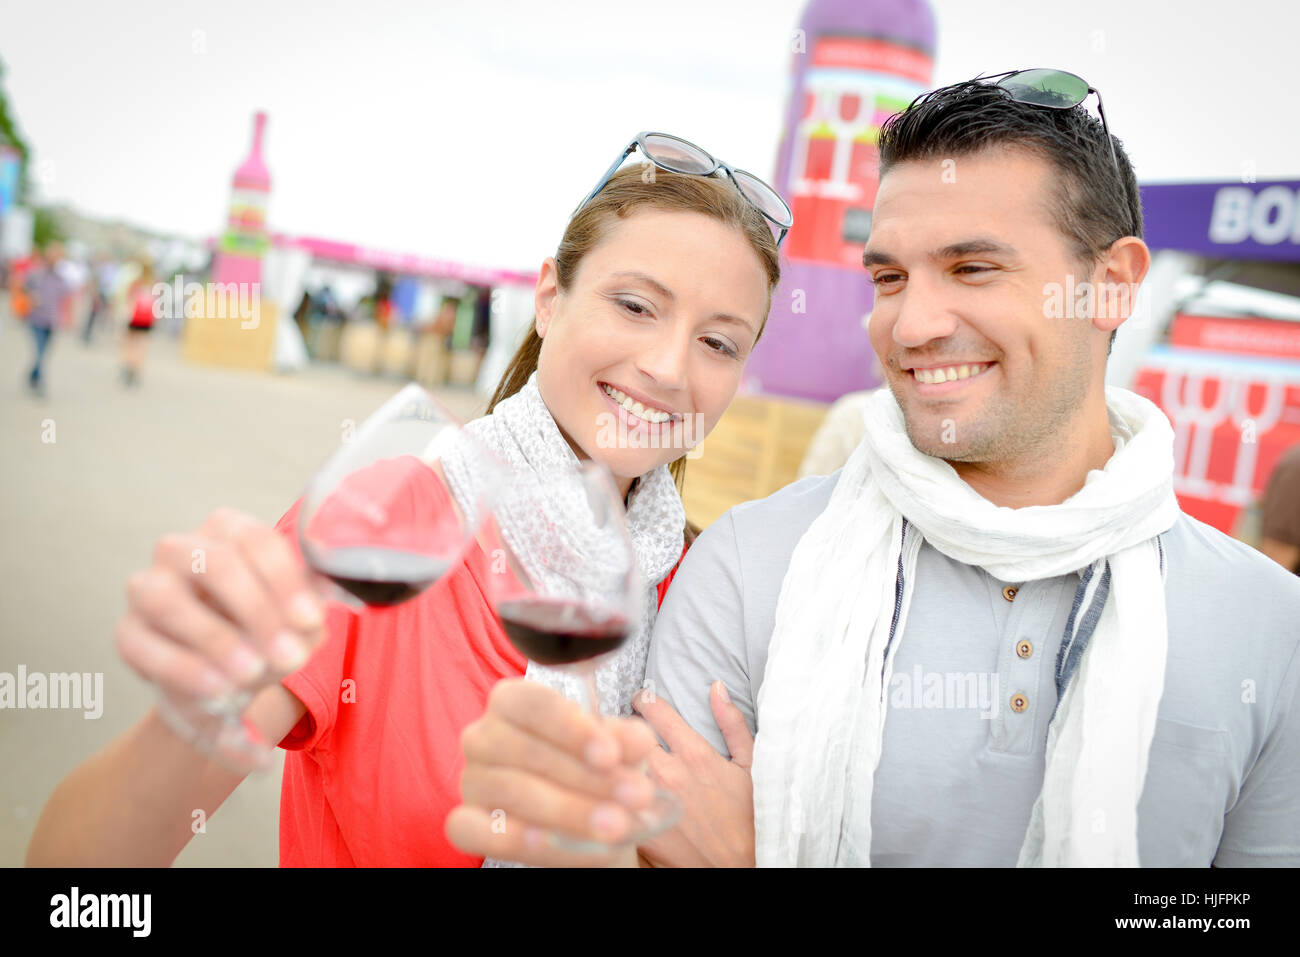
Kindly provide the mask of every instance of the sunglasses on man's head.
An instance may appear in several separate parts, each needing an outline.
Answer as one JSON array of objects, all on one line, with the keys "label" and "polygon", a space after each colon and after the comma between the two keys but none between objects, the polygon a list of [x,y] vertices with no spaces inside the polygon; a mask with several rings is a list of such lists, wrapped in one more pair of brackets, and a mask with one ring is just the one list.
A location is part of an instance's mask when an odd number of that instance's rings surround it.
[{"label": "sunglasses on man's head", "polygon": [[668,134],[643,131],[636,136],[618,156],[597,185],[578,206],[573,215],[577,214],[605,187],[626,158],[635,149],[639,148],[644,156],[660,168],[677,173],[705,176],[711,176],[720,171],[724,172],[744,198],[781,231],[777,241],[778,250],[793,223],[793,217],[790,208],[771,186],[746,171],[733,168],[689,141]]},{"label": "sunglasses on man's head", "polygon": [[1100,93],[1079,76],[1062,70],[1042,68],[1012,71],[984,77],[976,77],[976,83],[997,79],[995,85],[1005,90],[1018,102],[1055,109],[1070,109],[1081,104],[1089,94],[1097,94],[1098,111],[1116,171],[1120,170],[1105,116]]}]

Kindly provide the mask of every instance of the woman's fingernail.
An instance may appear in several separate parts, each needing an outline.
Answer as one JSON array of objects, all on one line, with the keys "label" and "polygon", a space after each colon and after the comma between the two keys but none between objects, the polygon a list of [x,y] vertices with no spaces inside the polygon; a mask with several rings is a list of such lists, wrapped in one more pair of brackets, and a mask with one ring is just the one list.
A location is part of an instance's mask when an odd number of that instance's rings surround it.
[{"label": "woman's fingernail", "polygon": [[289,610],[291,619],[295,626],[304,631],[313,631],[321,625],[322,619],[318,603],[313,597],[305,593],[301,593],[293,599]]},{"label": "woman's fingernail", "polygon": [[205,668],[198,679],[203,696],[210,698],[218,698],[232,694],[235,690],[226,676],[212,668]]},{"label": "woman's fingernail", "polygon": [[287,632],[282,632],[273,640],[270,650],[271,657],[278,669],[282,671],[292,671],[297,669],[306,661],[309,656],[308,650],[299,638]]},{"label": "woman's fingernail", "polygon": [[612,836],[618,833],[622,821],[625,815],[617,806],[610,804],[599,804],[590,817],[591,828],[600,834]]},{"label": "woman's fingernail", "polygon": [[230,673],[240,682],[247,683],[255,681],[263,675],[266,669],[266,662],[251,649],[243,645],[239,645],[233,650],[228,659],[227,666]]},{"label": "woman's fingernail", "polygon": [[649,787],[648,782],[627,780],[620,783],[615,789],[615,796],[621,804],[629,808],[635,809],[644,803]]},{"label": "woman's fingernail", "polygon": [[730,704],[731,700],[724,683],[721,681],[717,681],[716,683],[719,690],[719,696],[724,703]]},{"label": "woman's fingernail", "polygon": [[610,746],[604,741],[600,739],[594,739],[588,743],[585,749],[585,758],[588,764],[597,768],[604,768],[614,761],[616,756]]},{"label": "woman's fingernail", "polygon": [[545,837],[543,833],[540,829],[534,827],[530,827],[525,830],[524,839],[526,846],[533,849],[540,849],[545,843]]}]

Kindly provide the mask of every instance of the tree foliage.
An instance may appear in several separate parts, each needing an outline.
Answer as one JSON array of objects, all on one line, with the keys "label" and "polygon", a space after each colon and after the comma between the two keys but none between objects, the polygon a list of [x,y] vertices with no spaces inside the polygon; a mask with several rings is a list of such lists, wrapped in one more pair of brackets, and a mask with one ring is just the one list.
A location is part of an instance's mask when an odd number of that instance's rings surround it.
[{"label": "tree foliage", "polygon": [[30,149],[18,128],[3,85],[4,70],[4,61],[0,58],[0,143],[8,143],[21,155],[17,201],[24,205],[30,196],[30,185],[26,176],[30,157]]}]

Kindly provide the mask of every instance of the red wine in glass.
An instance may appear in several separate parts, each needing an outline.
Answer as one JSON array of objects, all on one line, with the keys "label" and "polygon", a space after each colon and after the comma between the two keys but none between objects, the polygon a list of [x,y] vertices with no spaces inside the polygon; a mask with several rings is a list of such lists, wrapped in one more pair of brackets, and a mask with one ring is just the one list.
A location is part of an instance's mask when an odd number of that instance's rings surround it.
[{"label": "red wine in glass", "polygon": [[[484,552],[492,557],[486,590],[509,639],[520,653],[538,665],[560,669],[576,678],[588,712],[600,714],[600,696],[595,677],[602,657],[620,649],[641,619],[646,593],[627,526],[624,500],[606,466],[583,460],[576,468],[515,474],[494,500],[491,520],[484,524]],[[642,842],[672,826],[681,814],[681,802],[667,789],[658,788],[652,805],[636,813],[632,832],[624,840],[626,844]],[[576,853],[598,853],[609,849],[605,843],[556,832],[546,838],[552,845]]]},{"label": "red wine in glass", "polygon": [[543,598],[524,598],[501,602],[497,607],[497,613],[512,644],[524,656],[543,665],[560,666],[589,660],[619,649],[628,635],[628,619],[613,613],[603,613],[582,604]]},{"label": "red wine in glass", "polygon": [[503,480],[499,467],[439,401],[412,382],[365,421],[355,435],[338,450],[310,481],[298,519],[299,544],[308,566],[343,590],[338,595],[356,608],[356,600],[369,606],[388,607],[414,598],[462,560],[477,528],[453,493],[441,461],[452,454],[478,485],[476,509],[481,520],[491,484]]},{"label": "red wine in glass", "polygon": [[450,566],[449,562],[426,554],[380,547],[353,546],[329,549],[312,557],[311,563],[313,567],[366,605],[384,607],[395,605],[416,596],[445,573]]}]

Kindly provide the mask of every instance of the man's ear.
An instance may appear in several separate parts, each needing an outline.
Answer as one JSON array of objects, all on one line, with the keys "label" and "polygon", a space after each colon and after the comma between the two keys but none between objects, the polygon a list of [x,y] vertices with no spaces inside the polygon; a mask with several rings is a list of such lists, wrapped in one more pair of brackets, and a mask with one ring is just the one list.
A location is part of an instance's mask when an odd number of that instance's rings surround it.
[{"label": "man's ear", "polygon": [[535,330],[539,338],[545,338],[555,312],[558,289],[558,274],[554,257],[547,257],[544,261],[539,275],[535,293]]},{"label": "man's ear", "polygon": [[1092,323],[1100,332],[1111,333],[1131,317],[1137,306],[1137,298],[1141,283],[1150,268],[1151,256],[1149,249],[1141,239],[1129,235],[1114,242],[1099,266],[1099,286],[1095,291]]}]

